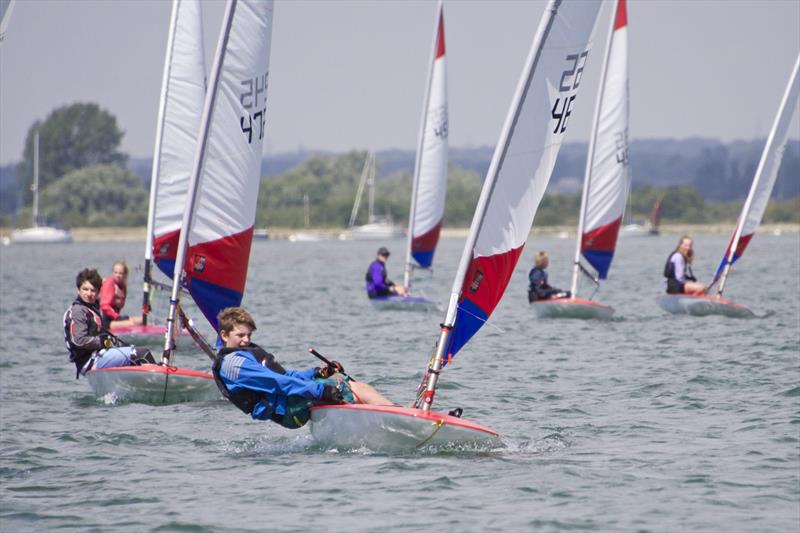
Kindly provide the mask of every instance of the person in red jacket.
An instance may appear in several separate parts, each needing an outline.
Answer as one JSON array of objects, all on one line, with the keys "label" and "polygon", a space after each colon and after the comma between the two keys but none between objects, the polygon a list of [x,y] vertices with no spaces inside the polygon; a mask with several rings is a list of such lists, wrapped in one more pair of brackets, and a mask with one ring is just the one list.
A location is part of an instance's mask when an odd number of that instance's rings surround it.
[{"label": "person in red jacket", "polygon": [[112,275],[108,277],[103,281],[100,293],[100,306],[104,327],[114,327],[139,325],[143,322],[140,316],[132,316],[120,314],[125,305],[127,292],[127,281],[129,270],[125,261],[118,260],[113,264],[112,271]]}]

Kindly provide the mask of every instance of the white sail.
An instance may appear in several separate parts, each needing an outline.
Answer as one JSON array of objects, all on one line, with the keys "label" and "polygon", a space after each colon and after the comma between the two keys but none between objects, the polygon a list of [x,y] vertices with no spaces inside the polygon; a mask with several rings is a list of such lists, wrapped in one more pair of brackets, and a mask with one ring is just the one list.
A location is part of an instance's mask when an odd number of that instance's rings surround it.
[{"label": "white sail", "polygon": [[600,279],[606,279],[613,256],[625,206],[629,185],[628,147],[629,95],[628,86],[627,33],[626,0],[618,0],[611,17],[611,25],[588,153],[577,240],[572,285],[573,296],[577,293],[578,267],[581,253],[597,272]]},{"label": "white sail", "polygon": [[798,54],[776,117],[757,168],[751,188],[740,215],[730,243],[716,274],[715,279],[721,277],[718,293],[720,296],[724,289],[725,279],[731,266],[744,252],[760,223],[766,208],[779,171],[790,129],[792,119],[800,103],[800,54]]},{"label": "white sail", "polygon": [[560,146],[576,104],[584,68],[591,51],[592,36],[601,4],[599,0],[583,1],[551,0],[546,7],[497,145],[484,183],[453,287],[435,358],[421,403],[424,409],[430,409],[440,368],[456,354],[488,319],[503,295],[531,229],[535,214],[550,178]]},{"label": "white sail", "polygon": [[206,79],[201,8],[199,0],[174,0],[173,4],[163,73],[151,179],[147,240],[145,250],[145,282],[149,282],[150,260],[154,257],[160,269],[168,276],[172,277],[179,235],[186,199],[186,195],[196,147],[206,89]]},{"label": "white sail", "polygon": [[176,259],[164,360],[170,357],[180,285],[185,284],[194,300],[212,326],[216,329],[218,312],[223,308],[240,305],[244,289],[255,220],[266,117],[273,7],[273,0],[228,0],[204,106]]},{"label": "white sail", "polygon": [[438,241],[444,213],[447,181],[448,143],[448,116],[443,6],[441,0],[438,5],[428,81],[423,109],[417,153],[409,219],[408,240],[405,277],[404,285],[409,286],[412,260],[421,268],[430,268]]},{"label": "white sail", "polygon": [[5,40],[6,33],[10,20],[11,16],[16,0],[0,0],[0,44]]}]

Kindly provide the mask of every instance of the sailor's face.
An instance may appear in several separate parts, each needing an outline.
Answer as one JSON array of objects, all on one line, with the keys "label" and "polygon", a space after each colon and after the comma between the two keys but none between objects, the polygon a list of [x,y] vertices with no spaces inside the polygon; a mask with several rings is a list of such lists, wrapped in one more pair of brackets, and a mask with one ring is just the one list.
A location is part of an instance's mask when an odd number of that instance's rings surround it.
[{"label": "sailor's face", "polygon": [[245,324],[236,324],[230,332],[221,332],[220,336],[224,343],[226,348],[240,348],[249,346],[251,341],[252,328]]},{"label": "sailor's face", "polygon": [[88,304],[94,304],[96,300],[98,292],[97,288],[88,280],[84,281],[78,289],[79,296],[82,301]]},{"label": "sailor's face", "polygon": [[685,256],[689,254],[692,250],[693,246],[693,242],[691,238],[686,238],[681,241],[679,247],[679,251]]}]

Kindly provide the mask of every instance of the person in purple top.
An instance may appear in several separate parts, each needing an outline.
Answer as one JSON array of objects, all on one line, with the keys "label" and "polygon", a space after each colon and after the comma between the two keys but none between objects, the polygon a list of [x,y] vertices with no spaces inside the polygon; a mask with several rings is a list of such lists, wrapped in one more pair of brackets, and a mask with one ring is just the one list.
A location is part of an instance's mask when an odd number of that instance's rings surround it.
[{"label": "person in purple top", "polygon": [[387,272],[385,264],[391,254],[386,247],[380,247],[377,253],[377,257],[370,265],[365,276],[366,288],[369,298],[374,298],[392,295],[406,296],[408,292],[407,288],[387,279]]}]

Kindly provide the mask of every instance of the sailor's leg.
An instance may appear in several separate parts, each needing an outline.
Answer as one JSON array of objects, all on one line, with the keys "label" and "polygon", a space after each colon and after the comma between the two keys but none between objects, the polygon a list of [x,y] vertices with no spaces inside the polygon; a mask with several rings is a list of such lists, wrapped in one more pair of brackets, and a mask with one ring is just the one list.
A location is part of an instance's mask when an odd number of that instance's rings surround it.
[{"label": "sailor's leg", "polygon": [[114,347],[103,351],[94,356],[95,360],[94,367],[95,369],[130,366],[132,363],[130,358],[132,347]]},{"label": "sailor's leg", "polygon": [[358,403],[378,405],[395,405],[391,401],[382,396],[376,389],[367,383],[361,382],[350,381],[349,385]]}]

